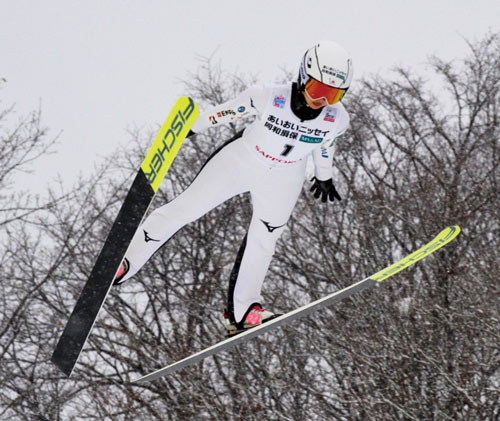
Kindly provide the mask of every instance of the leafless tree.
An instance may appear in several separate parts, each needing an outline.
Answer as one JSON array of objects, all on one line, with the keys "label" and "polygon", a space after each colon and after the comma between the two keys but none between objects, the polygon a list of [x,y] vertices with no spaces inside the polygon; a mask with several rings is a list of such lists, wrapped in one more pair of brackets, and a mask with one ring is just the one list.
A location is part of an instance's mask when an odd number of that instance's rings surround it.
[{"label": "leafless tree", "polygon": [[[20,118],[14,106],[2,107],[0,114],[0,278],[2,287],[0,295],[1,304],[0,319],[0,381],[2,385],[0,395],[0,419],[16,413],[28,417],[37,412],[44,396],[32,387],[35,377],[34,367],[43,359],[52,338],[44,327],[52,316],[46,309],[54,309],[55,302],[44,301],[46,281],[54,270],[53,259],[57,261],[60,245],[57,241],[49,244],[44,239],[44,227],[40,225],[40,218],[51,209],[64,206],[64,201],[70,199],[71,194],[63,192],[55,187],[49,191],[42,198],[27,191],[19,191],[16,181],[19,174],[32,171],[34,162],[53,150],[56,139],[49,137],[47,129],[42,126],[40,109]],[[39,378],[39,382],[46,382],[48,378]]]},{"label": "leafless tree", "polygon": [[[497,33],[471,44],[468,58],[450,63],[432,58],[426,78],[398,68],[391,77],[366,79],[345,98],[352,117],[352,128],[338,146],[334,163],[336,183],[343,197],[341,204],[324,205],[310,197],[307,184],[279,246],[265,284],[265,304],[278,311],[287,311],[362,279],[422,245],[448,224],[459,224],[464,234],[443,250],[367,292],[175,374],[145,385],[131,385],[130,380],[223,339],[219,319],[224,307],[228,277],[251,216],[248,196],[237,196],[177,233],[128,284],[111,292],[72,378],[66,380],[49,362],[50,355],[104,241],[133,176],[155,131],[131,133],[132,145],[119,158],[76,186],[71,200],[57,202],[35,218],[37,230],[9,223],[13,241],[3,251],[2,279],[9,280],[0,294],[3,305],[0,336],[0,418],[63,420],[305,419],[364,420],[492,420],[500,417],[499,298],[499,129],[500,39]],[[216,147],[243,128],[242,122],[223,128],[215,128],[186,141],[154,206],[170,200],[187,186]],[[208,58],[185,88],[204,108],[232,97],[256,78],[228,74]]]},{"label": "leafless tree", "polygon": [[[37,198],[25,191],[21,192],[16,190],[16,177],[20,174],[30,172],[34,161],[51,152],[56,140],[48,137],[47,129],[41,125],[41,110],[34,111],[23,117],[18,117],[14,105],[0,107],[0,228],[4,228],[9,223],[18,220],[27,222],[34,213],[47,206],[47,203],[40,202]],[[0,93],[2,87],[0,83]]]},{"label": "leafless tree", "polygon": [[[275,276],[291,279],[306,292],[322,291],[324,283],[328,281],[340,287],[371,273],[417,247],[447,225],[459,224],[465,232],[456,242],[423,263],[390,280],[375,293],[355,298],[310,322],[335,344],[335,355],[329,355],[323,341],[311,341],[318,349],[319,375],[329,364],[333,384],[341,386],[349,377],[349,387],[343,389],[345,418],[400,419],[495,419],[499,414],[499,322],[498,245],[500,197],[499,178],[499,127],[500,41],[497,34],[471,46],[471,55],[461,63],[447,63],[435,58],[430,64],[433,74],[443,79],[441,91],[430,91],[425,80],[403,69],[396,69],[396,78],[367,80],[348,106],[354,117],[350,137],[339,146],[334,165],[338,172],[338,182],[345,188],[343,206],[330,214],[321,210],[305,197],[296,213],[309,216],[313,222],[297,217],[284,244],[285,252],[279,255]],[[338,402],[334,402],[330,416],[339,412]],[[315,263],[319,255],[323,265]]]}]

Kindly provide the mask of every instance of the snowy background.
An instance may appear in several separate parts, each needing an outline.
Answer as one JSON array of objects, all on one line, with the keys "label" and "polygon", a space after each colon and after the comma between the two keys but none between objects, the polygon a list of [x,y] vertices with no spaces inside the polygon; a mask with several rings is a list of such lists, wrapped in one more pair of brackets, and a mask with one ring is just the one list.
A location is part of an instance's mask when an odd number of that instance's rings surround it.
[{"label": "snowy background", "polygon": [[296,73],[303,52],[320,39],[336,40],[352,52],[355,68],[354,90],[360,77],[373,73],[386,74],[394,64],[414,68],[422,65],[430,54],[435,54],[444,59],[450,59],[463,55],[467,48],[463,38],[472,40],[495,28],[500,20],[500,6],[498,0],[425,0],[416,2],[392,0],[335,2],[324,0],[309,2],[284,0],[244,2],[164,1],[54,1],[15,0],[3,2],[0,17],[0,77],[5,78],[1,93],[2,105],[16,104],[16,110],[22,114],[41,107],[43,121],[53,136],[60,135],[57,154],[38,160],[34,175],[15,177],[20,186],[42,193],[58,173],[71,184],[80,173],[87,174],[93,171],[93,166],[128,141],[127,130],[161,123],[177,97],[185,93],[179,81],[198,68],[198,58],[212,56],[228,69],[256,74],[262,82],[281,76],[281,67]]},{"label": "snowy background", "polygon": [[[346,2],[255,1],[243,6],[238,2],[12,1],[1,3],[0,33],[0,419],[19,420],[312,420],[497,420],[500,416],[500,284],[500,144],[500,6],[497,1]],[[139,387],[130,381],[219,341],[224,336],[220,318],[225,302],[228,279],[251,216],[248,196],[235,197],[183,229],[128,283],[110,293],[70,380],[64,377],[49,360],[146,150],[177,95],[188,93],[204,108],[232,97],[250,83],[283,78],[284,69],[294,75],[304,50],[324,38],[337,40],[352,51],[356,68],[353,86],[344,102],[351,115],[351,128],[334,153],[334,180],[344,200],[333,205],[318,203],[305,187],[276,250],[263,290],[265,307],[286,312],[360,280],[426,243],[447,225],[459,224],[463,231],[450,245],[373,289],[167,377]],[[246,124],[242,121],[197,135],[184,144],[153,206],[177,196],[190,182],[213,150]],[[44,155],[45,147],[58,135],[55,154]],[[18,191],[22,187],[43,197]],[[63,188],[54,180],[59,173]]]}]

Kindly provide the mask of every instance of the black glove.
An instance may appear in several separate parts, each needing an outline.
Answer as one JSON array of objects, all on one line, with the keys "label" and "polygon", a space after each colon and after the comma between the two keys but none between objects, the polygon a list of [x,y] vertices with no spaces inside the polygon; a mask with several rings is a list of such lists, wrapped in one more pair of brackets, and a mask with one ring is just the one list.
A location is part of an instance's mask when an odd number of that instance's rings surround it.
[{"label": "black glove", "polygon": [[310,180],[314,182],[310,190],[310,191],[314,193],[314,198],[318,199],[321,196],[322,203],[324,203],[329,199],[332,203],[336,199],[340,201],[341,197],[336,190],[331,178],[327,180],[320,180],[314,177]]}]

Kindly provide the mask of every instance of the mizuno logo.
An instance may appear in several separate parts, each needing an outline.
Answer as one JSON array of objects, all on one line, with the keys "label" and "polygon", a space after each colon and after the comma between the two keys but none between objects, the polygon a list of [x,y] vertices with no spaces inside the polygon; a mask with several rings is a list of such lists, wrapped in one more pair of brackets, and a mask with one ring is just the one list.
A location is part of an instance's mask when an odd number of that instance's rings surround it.
[{"label": "mizuno logo", "polygon": [[251,108],[253,108],[258,111],[259,110],[255,107],[254,102],[252,98],[250,98],[250,102]]},{"label": "mizuno logo", "polygon": [[263,220],[261,220],[271,234],[274,230],[275,230],[282,227],[286,225],[286,223],[280,226],[272,226],[267,222]]},{"label": "mizuno logo", "polygon": [[145,237],[145,242],[153,241],[155,242],[159,242],[160,240],[155,239],[151,238],[147,232],[148,231],[143,230]]}]

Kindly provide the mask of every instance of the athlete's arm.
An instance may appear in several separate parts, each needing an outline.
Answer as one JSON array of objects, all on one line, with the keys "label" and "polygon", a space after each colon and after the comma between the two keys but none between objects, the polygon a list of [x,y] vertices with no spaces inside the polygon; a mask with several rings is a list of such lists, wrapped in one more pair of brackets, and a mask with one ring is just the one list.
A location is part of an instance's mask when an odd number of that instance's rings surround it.
[{"label": "athlete's arm", "polygon": [[339,128],[332,137],[324,142],[312,152],[314,164],[315,164],[315,177],[319,180],[327,180],[332,178],[332,164],[335,145],[342,137],[347,130],[349,125],[349,115],[345,112],[343,112],[339,126]]},{"label": "athlete's arm", "polygon": [[249,88],[242,92],[234,99],[219,105],[207,111],[201,113],[192,128],[192,132],[197,133],[220,124],[226,124],[232,121],[254,115],[261,115],[265,102],[269,93],[265,88],[255,86]]},{"label": "athlete's arm", "polygon": [[313,159],[315,163],[315,177],[312,178],[313,184],[310,190],[316,199],[322,198],[320,200],[324,203],[328,200],[332,202],[336,200],[341,200],[341,197],[337,191],[333,183],[332,164],[334,147],[337,141],[341,139],[343,132],[341,134],[335,135],[334,139],[321,146],[313,151]]}]

